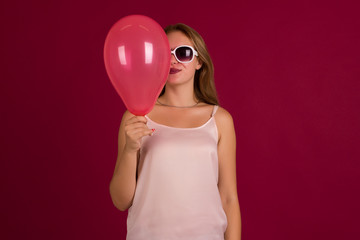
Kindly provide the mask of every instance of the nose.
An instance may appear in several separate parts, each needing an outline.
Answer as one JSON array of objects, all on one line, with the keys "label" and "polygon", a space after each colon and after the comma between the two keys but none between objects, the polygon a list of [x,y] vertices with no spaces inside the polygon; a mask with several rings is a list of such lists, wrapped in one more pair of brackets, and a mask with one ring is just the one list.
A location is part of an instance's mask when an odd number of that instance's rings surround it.
[{"label": "nose", "polygon": [[178,62],[175,57],[174,54],[171,54],[171,65],[174,64],[178,63]]}]

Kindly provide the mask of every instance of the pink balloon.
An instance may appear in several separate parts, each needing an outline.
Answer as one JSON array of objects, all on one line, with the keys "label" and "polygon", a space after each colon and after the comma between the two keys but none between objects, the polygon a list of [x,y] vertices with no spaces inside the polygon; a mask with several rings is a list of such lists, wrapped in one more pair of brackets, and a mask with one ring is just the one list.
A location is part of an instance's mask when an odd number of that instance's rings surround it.
[{"label": "pink balloon", "polygon": [[114,24],[107,35],[104,46],[104,58],[106,70],[111,81],[115,89],[122,99],[127,109],[133,114],[138,116],[148,114],[155,104],[155,102],[165,84],[169,73],[171,56],[169,43],[166,34],[160,25],[152,19],[146,16],[140,15],[130,15],[121,19]]}]

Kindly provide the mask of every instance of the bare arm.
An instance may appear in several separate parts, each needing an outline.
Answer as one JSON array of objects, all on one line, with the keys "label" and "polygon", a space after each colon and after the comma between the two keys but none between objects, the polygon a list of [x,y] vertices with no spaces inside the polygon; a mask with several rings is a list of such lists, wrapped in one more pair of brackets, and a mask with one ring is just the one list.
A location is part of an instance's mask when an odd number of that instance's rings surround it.
[{"label": "bare arm", "polygon": [[140,140],[144,135],[149,135],[152,131],[147,128],[146,123],[146,118],[142,116],[135,116],[127,111],[124,114],[120,125],[118,139],[118,154],[112,179],[111,179],[109,188],[111,197],[113,203],[119,210],[124,211],[128,209],[132,204],[133,199],[135,192],[137,177],[137,169],[140,147]]},{"label": "bare arm", "polygon": [[220,132],[220,137],[218,145],[219,169],[219,183],[218,185],[223,207],[227,216],[228,226],[225,235],[225,240],[241,240],[241,215],[237,191],[236,168],[236,142],[235,129],[231,115],[224,108],[219,108],[216,117],[217,125]]}]

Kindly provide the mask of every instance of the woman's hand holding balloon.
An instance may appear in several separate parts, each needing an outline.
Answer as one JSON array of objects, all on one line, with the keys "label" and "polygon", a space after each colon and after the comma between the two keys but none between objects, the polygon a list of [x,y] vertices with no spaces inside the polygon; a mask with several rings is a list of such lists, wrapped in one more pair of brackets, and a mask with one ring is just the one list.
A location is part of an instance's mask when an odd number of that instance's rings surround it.
[{"label": "woman's hand holding balloon", "polygon": [[130,118],[125,122],[125,128],[124,126],[126,141],[124,151],[131,152],[137,152],[141,147],[141,138],[148,135],[151,136],[153,132],[153,130],[148,128],[146,124],[147,120],[144,116],[134,116]]}]

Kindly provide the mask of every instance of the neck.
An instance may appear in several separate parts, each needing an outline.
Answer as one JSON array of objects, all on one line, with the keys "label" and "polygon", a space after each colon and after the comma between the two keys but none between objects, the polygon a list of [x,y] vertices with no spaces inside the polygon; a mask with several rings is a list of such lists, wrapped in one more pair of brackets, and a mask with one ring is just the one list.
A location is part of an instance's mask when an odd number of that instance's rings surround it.
[{"label": "neck", "polygon": [[190,106],[180,106],[170,105],[162,103],[158,100],[156,101],[161,105],[171,107],[183,108],[187,108],[196,107],[194,106],[198,105],[199,101],[194,104]]},{"label": "neck", "polygon": [[180,86],[172,87],[167,84],[166,87],[165,93],[158,99],[160,104],[171,106],[184,107],[189,107],[194,105],[200,101],[195,97],[193,85],[187,84],[189,85],[184,85]]}]

